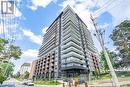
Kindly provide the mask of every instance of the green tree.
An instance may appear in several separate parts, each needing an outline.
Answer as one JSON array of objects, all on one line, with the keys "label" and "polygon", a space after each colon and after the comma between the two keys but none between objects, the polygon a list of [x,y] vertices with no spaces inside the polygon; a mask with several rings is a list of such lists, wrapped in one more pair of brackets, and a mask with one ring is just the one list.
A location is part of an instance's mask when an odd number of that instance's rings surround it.
[{"label": "green tree", "polygon": [[5,81],[7,78],[8,77],[13,74],[14,68],[13,70],[14,64],[12,63],[4,63],[0,64],[0,84],[2,84],[4,80]]},{"label": "green tree", "polygon": [[130,45],[128,43],[130,40],[130,21],[128,20],[126,20],[122,22],[118,25],[117,25],[110,36],[110,37],[113,41],[115,46],[117,46],[118,51],[119,49],[120,55],[119,53],[120,57],[122,57],[122,63],[125,63],[123,64],[127,66],[130,62],[130,58],[129,60],[130,56]]},{"label": "green tree", "polygon": [[10,45],[10,58],[19,59],[22,53],[20,47],[12,45]]},{"label": "green tree", "polygon": [[[119,57],[115,52],[112,52],[108,50],[107,51],[110,58],[111,64],[112,62],[113,67],[117,69],[119,67],[121,67]],[[108,72],[109,68],[107,64],[107,63],[103,50],[100,54],[100,64],[101,64],[104,71],[107,72]]]},{"label": "green tree", "polygon": [[2,69],[0,67],[0,84],[3,84],[3,80],[4,82],[7,78],[7,77],[3,75]]},{"label": "green tree", "polygon": [[128,20],[124,20],[124,21],[120,23],[120,24],[115,27],[118,28],[124,31],[126,31],[130,30],[130,21]]},{"label": "green tree", "polygon": [[104,71],[106,72],[110,69],[109,68],[107,64],[107,62],[105,58],[105,57],[103,50],[100,54],[100,63]]},{"label": "green tree", "polygon": [[128,46],[128,42],[130,39],[130,21],[128,20],[124,20],[126,21],[120,22],[122,23],[117,26],[116,25],[116,29],[121,30],[119,31],[124,32],[118,36],[121,37],[123,37],[124,41],[122,42],[124,42],[123,46],[124,44],[124,49],[129,55],[130,58],[130,47]]},{"label": "green tree", "polygon": [[30,72],[26,71],[23,76],[24,79],[28,79],[29,77],[29,73]]},{"label": "green tree", "polygon": [[7,40],[0,38],[0,51],[1,53],[4,49],[5,44],[9,43],[8,42]]},{"label": "green tree", "polygon": [[0,65],[2,73],[7,77],[8,77],[13,74],[14,69],[12,68],[14,68],[14,64],[12,63],[3,63]]},{"label": "green tree", "polygon": [[9,59],[14,58],[15,59],[19,59],[22,54],[22,52],[19,46],[15,46],[15,45],[9,43],[8,41],[1,38],[0,39],[0,56],[1,54],[0,58],[1,57],[4,59]]},{"label": "green tree", "polygon": [[[19,59],[22,54],[22,52],[19,46],[16,46],[8,42],[9,41],[1,38],[0,39],[0,59],[3,59],[1,60],[5,62],[1,62],[0,64],[0,68],[1,70],[0,74],[1,78],[0,76],[1,83],[3,80],[7,80],[3,77],[9,77],[11,74],[12,76],[13,70],[14,65],[8,61],[13,58],[15,59]],[[6,60],[6,62],[4,61]]]},{"label": "green tree", "polygon": [[12,76],[15,78],[20,78],[20,72],[18,72],[14,75]]}]

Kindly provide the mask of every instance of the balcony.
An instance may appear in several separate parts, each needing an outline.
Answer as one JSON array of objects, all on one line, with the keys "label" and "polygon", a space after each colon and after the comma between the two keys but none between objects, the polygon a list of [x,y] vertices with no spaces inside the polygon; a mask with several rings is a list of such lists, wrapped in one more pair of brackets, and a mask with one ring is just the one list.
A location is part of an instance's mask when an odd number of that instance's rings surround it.
[{"label": "balcony", "polygon": [[86,70],[87,69],[85,65],[84,66],[79,64],[73,63],[70,64],[62,65],[61,64],[62,70],[73,69],[85,69]]},{"label": "balcony", "polygon": [[61,56],[63,59],[69,57],[73,56],[73,55],[77,57],[77,58],[84,59],[84,56],[82,55],[80,55],[72,51],[68,53],[63,55],[63,53]]},{"label": "balcony", "polygon": [[66,49],[61,52],[63,54],[67,53],[71,51],[74,51],[78,53],[79,54],[83,55],[83,52],[80,50],[74,47],[70,47]]},{"label": "balcony", "polygon": [[[67,48],[71,46],[72,46],[76,48],[81,49],[81,45],[80,47],[79,45],[72,41],[69,42],[65,41],[67,44],[65,45],[60,46],[62,47],[62,50]],[[78,42],[79,44],[79,41]]]},{"label": "balcony", "polygon": [[86,62],[77,58],[71,57],[72,58],[67,58],[66,61],[66,63],[77,63],[84,64]]}]

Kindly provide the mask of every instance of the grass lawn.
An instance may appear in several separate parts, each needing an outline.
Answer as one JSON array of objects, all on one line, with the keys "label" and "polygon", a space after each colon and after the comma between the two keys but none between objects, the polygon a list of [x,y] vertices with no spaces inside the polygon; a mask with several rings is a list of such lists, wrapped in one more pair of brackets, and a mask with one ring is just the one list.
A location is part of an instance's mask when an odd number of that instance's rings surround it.
[{"label": "grass lawn", "polygon": [[111,75],[109,74],[105,74],[107,75],[104,75],[100,77],[95,79],[95,80],[99,80],[110,79],[111,77]]},{"label": "grass lawn", "polygon": [[130,84],[126,84],[128,85],[123,85],[120,87],[130,87]]},{"label": "grass lawn", "polygon": [[57,81],[35,81],[32,83],[39,85],[60,85],[61,83]]},{"label": "grass lawn", "polygon": [[23,81],[23,79],[19,78],[14,78],[19,81]]}]

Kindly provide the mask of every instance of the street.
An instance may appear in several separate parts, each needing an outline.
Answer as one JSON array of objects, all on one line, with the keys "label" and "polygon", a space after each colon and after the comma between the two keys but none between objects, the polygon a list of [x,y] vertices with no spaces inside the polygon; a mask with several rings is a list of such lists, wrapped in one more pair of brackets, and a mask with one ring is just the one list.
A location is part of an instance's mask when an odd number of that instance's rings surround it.
[{"label": "street", "polygon": [[[30,86],[22,85],[22,81],[19,81],[13,78],[12,78],[9,80],[5,81],[3,85],[7,85],[9,87],[13,87],[13,86],[9,86],[9,85],[16,85],[15,86],[16,87],[62,87],[62,84],[60,85],[53,86],[55,85],[49,86],[45,86],[47,85],[43,86],[38,85],[32,86]],[[103,80],[95,81],[90,84],[90,87],[92,86],[93,87],[93,86],[100,87],[115,87],[113,86],[112,85],[112,84],[110,80],[108,78],[107,80]],[[120,78],[119,81],[120,81],[120,85],[122,85],[129,84],[130,82],[130,78],[122,78],[124,79]],[[80,87],[84,87],[84,84],[80,85],[78,86]],[[66,87],[68,87],[67,85]]]},{"label": "street", "polygon": [[[35,85],[35,86],[27,86],[22,84],[22,81],[18,81],[18,80],[16,80],[16,79],[12,78],[4,82],[4,84],[3,85],[15,85],[15,87],[62,87],[61,85],[57,85],[57,86],[38,86],[38,85]],[[7,86],[10,87],[10,86]],[[12,86],[11,87],[12,87]]]},{"label": "street", "polygon": [[[15,87],[29,87],[21,84],[23,83],[15,79],[12,78],[4,82],[4,85],[15,85]],[[34,87],[38,87],[36,86],[31,86]]]}]

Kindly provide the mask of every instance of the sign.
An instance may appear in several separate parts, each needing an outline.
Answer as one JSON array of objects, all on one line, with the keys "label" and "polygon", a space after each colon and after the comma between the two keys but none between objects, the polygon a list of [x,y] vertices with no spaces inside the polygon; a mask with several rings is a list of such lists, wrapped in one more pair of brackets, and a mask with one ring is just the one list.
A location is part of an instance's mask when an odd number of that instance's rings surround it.
[{"label": "sign", "polygon": [[1,13],[4,14],[14,14],[14,9],[15,5],[14,7],[14,1],[1,1]]}]

